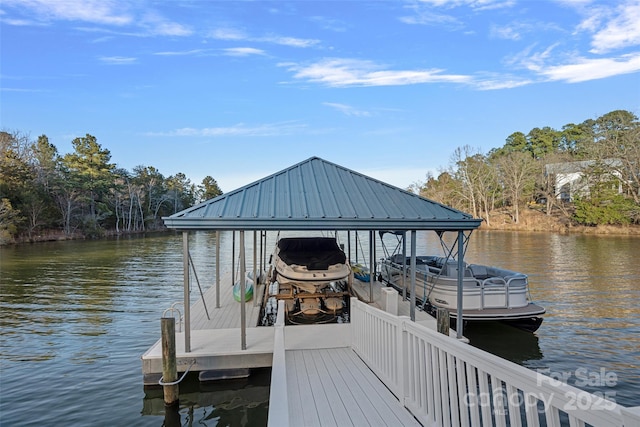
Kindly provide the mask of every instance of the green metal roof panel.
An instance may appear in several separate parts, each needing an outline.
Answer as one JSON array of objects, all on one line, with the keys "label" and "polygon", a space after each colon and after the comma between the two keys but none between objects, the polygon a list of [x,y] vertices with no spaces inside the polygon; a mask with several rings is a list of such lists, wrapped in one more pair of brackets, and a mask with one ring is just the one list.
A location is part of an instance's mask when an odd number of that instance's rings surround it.
[{"label": "green metal roof panel", "polygon": [[465,213],[432,201],[317,157],[316,156],[255,182],[167,217],[163,218],[167,227],[177,229],[304,229],[309,228],[322,229],[476,229],[481,222]]}]

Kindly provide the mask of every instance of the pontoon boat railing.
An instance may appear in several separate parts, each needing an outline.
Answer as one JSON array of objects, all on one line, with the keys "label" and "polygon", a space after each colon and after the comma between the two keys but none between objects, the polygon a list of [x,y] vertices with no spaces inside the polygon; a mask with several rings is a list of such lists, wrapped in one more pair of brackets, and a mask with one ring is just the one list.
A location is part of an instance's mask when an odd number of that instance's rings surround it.
[{"label": "pontoon boat railing", "polygon": [[[476,278],[476,282],[480,291],[480,309],[493,308],[512,308],[510,304],[510,294],[512,287],[512,282],[526,278],[526,276],[518,273],[517,275],[507,276],[505,278],[494,276],[481,280]],[[433,279],[424,272],[419,270],[416,271],[416,278],[421,280],[420,284],[423,289],[423,308],[436,285],[436,281],[441,277],[441,269],[427,265],[430,273],[438,275]],[[496,305],[486,306],[485,301],[485,289],[499,287],[503,288],[505,299],[504,305]],[[398,274],[402,276],[402,269],[401,265],[391,261],[389,268]]]}]

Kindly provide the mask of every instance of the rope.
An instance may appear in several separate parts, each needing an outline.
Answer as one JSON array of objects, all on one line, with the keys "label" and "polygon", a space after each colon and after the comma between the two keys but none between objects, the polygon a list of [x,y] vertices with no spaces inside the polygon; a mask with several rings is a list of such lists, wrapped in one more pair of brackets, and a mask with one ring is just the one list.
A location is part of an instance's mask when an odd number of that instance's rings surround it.
[{"label": "rope", "polygon": [[163,377],[159,378],[158,384],[162,386],[170,386],[179,384],[185,377],[188,373],[191,368],[195,363],[195,360],[193,360],[187,369],[179,380],[172,382],[166,382],[168,383],[163,382]]}]

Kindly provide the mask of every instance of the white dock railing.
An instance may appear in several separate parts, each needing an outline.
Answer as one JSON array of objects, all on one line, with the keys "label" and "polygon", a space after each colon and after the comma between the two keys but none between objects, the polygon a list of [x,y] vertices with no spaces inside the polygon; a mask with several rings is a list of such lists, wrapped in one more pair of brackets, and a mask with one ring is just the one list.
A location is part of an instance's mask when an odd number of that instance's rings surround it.
[{"label": "white dock railing", "polygon": [[538,427],[542,425],[553,427],[567,425],[571,426],[640,427],[640,408],[624,408],[611,401],[568,385],[433,331],[411,321],[406,316],[395,316],[360,302],[355,298],[351,298],[352,348],[372,370],[424,426],[483,426]]}]

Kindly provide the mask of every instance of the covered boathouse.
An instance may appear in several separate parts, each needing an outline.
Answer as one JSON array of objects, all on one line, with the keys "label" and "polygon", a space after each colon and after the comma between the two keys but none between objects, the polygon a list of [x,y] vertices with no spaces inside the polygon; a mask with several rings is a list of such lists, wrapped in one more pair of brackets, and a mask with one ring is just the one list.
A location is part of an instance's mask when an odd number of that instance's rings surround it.
[{"label": "covered boathouse", "polygon": [[[213,287],[207,293],[207,298],[216,299],[216,308],[204,321],[202,301],[191,302],[189,232],[203,230],[240,232],[240,266],[243,270],[245,231],[254,231],[253,272],[257,271],[256,232],[262,236],[270,231],[327,231],[368,232],[370,248],[375,248],[375,231],[392,230],[411,234],[410,257],[414,265],[416,254],[416,231],[421,230],[453,231],[458,233],[458,263],[463,263],[463,234],[479,228],[481,220],[314,156],[265,178],[165,218],[165,226],[183,233],[184,305],[184,331],[176,334],[179,369],[197,371],[272,366],[269,414],[269,426],[306,425],[394,425],[469,426],[510,425],[514,426],[565,425],[623,426],[640,425],[640,412],[594,398],[590,408],[568,408],[572,393],[585,393],[522,367],[472,347],[457,339],[435,332],[435,321],[415,311],[415,292],[410,292],[410,301],[401,301],[397,294],[377,282],[372,267],[368,295],[352,299],[350,323],[338,324],[285,326],[280,320],[272,327],[256,327],[256,303],[234,302],[228,286],[221,287],[218,273]],[[160,373],[161,353],[158,342],[142,356],[144,376]],[[369,266],[375,266],[375,249],[369,249]],[[265,290],[262,283],[254,292],[256,301]],[[278,319],[283,319],[284,305],[281,300],[278,309]],[[416,289],[414,276],[410,279],[411,289]],[[462,339],[462,327],[456,336]]]},{"label": "covered boathouse", "polygon": [[[204,202],[163,219],[168,228],[185,232],[201,230],[222,231],[364,231],[369,233],[370,243],[374,242],[375,231],[391,231],[411,233],[411,258],[415,261],[415,232],[421,230],[456,231],[459,237],[459,286],[462,286],[463,258],[463,233],[478,229],[482,219],[475,219],[470,215],[414,194],[317,157],[313,157],[274,174],[235,190]],[[415,301],[412,300],[411,317],[415,320]],[[371,250],[369,265],[374,266],[376,262]],[[411,282],[412,290],[415,286],[415,278]],[[461,327],[457,337],[463,337]],[[415,292],[410,292],[411,297],[415,299]]]}]

